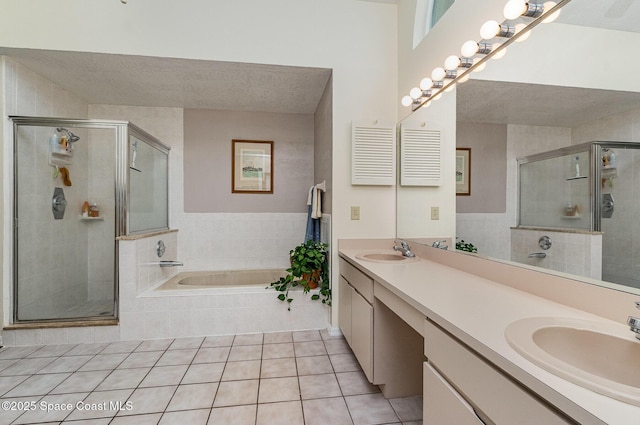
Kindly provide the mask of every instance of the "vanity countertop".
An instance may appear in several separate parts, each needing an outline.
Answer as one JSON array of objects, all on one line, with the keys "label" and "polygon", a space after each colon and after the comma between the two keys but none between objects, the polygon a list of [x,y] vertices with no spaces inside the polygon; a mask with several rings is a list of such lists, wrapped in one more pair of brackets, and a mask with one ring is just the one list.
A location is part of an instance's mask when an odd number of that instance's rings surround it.
[{"label": "vanity countertop", "polygon": [[[520,319],[545,316],[575,318],[617,324],[611,320],[528,293],[422,257],[420,261],[401,264],[373,262],[356,258],[360,253],[379,247],[367,242],[358,247],[356,243],[343,244],[341,240],[339,255],[365,273],[480,354],[582,424],[598,423],[597,418],[608,425],[629,425],[632,418],[640,418],[640,408],[588,390],[552,374],[530,362],[515,351],[505,339],[504,332],[508,324]],[[381,247],[390,248],[389,242]],[[629,338],[633,339],[633,335],[629,330]],[[462,254],[460,261],[466,261]],[[618,325],[625,328],[624,322]]]}]

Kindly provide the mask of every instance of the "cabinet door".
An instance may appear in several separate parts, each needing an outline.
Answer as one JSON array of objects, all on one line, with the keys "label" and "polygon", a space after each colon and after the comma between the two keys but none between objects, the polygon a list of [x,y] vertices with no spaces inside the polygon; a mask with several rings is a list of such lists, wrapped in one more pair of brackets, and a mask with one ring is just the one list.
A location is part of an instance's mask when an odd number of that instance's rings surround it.
[{"label": "cabinet door", "polygon": [[370,382],[373,382],[373,307],[359,294],[351,287],[351,304],[352,308],[351,317],[352,326],[351,335],[352,342],[351,347],[365,374]]},{"label": "cabinet door", "polygon": [[352,310],[351,306],[352,300],[352,289],[344,278],[340,275],[339,282],[339,316],[338,321],[339,327],[343,334],[348,344],[352,347]]},{"label": "cabinet door", "polygon": [[423,376],[423,424],[428,425],[457,424],[455,425],[483,425],[483,423],[476,415],[472,408],[441,375],[425,361]]}]

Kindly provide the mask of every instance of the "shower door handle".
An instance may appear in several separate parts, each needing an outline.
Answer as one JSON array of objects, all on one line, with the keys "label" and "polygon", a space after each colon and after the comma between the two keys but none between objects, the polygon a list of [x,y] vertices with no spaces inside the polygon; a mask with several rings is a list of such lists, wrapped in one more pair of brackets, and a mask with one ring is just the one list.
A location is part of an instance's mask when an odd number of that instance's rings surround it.
[{"label": "shower door handle", "polygon": [[52,200],[52,210],[54,217],[54,219],[58,220],[63,218],[65,211],[67,203],[66,199],[64,195],[64,192],[62,188],[55,188]]},{"label": "shower door handle", "polygon": [[603,194],[601,206],[601,214],[602,218],[611,218],[614,212],[614,202],[613,198],[611,194]]}]

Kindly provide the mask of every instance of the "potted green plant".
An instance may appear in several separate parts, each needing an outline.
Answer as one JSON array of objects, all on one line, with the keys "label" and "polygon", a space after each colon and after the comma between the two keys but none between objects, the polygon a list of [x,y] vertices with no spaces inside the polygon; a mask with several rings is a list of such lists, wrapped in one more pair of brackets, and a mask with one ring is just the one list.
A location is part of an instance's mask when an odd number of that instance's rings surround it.
[{"label": "potted green plant", "polygon": [[305,294],[311,290],[319,287],[319,292],[312,295],[311,300],[321,300],[323,304],[331,305],[331,290],[329,286],[328,269],[327,244],[310,240],[291,249],[289,254],[291,267],[286,270],[287,274],[279,279],[278,281],[272,282],[268,288],[272,288],[280,292],[277,298],[286,303],[290,311],[290,305],[293,300],[289,293],[290,289],[301,286]]},{"label": "potted green plant", "polygon": [[458,241],[456,241],[456,250],[459,250],[472,253],[477,253],[477,249],[472,243],[468,243],[461,239]]}]

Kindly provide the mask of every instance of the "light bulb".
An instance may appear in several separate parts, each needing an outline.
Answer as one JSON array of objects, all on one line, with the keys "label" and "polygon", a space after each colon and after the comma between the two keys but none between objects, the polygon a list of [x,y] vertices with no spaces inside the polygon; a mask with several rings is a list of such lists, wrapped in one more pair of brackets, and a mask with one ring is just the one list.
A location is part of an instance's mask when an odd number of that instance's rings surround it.
[{"label": "light bulb", "polygon": [[509,0],[506,4],[503,10],[504,17],[509,20],[512,20],[517,18],[527,11],[527,6],[525,0]]},{"label": "light bulb", "polygon": [[460,59],[459,57],[455,55],[450,55],[452,56],[447,57],[444,63],[446,71],[447,70],[452,71],[456,69],[457,69],[460,64]]},{"label": "light bulb", "polygon": [[413,103],[413,99],[409,96],[404,96],[401,101],[401,104],[406,107],[411,105]]},{"label": "light bulb", "polygon": [[[543,23],[550,23],[554,21],[559,17],[561,10],[562,9],[559,9],[547,17],[543,20]],[[548,12],[551,9],[557,5],[558,4],[554,1],[548,1],[544,3],[544,13]]]},{"label": "light bulb", "polygon": [[461,55],[464,57],[471,57],[477,53],[479,47],[477,42],[473,40],[469,40],[462,45],[461,50]]},{"label": "light bulb", "polygon": [[483,39],[488,40],[494,38],[498,33],[500,29],[500,25],[495,20],[486,21],[482,26],[480,30],[480,35]]},{"label": "light bulb", "polygon": [[[486,67],[486,62],[484,62],[476,66],[476,68],[474,68],[473,72],[479,72],[483,71]],[[481,59],[482,58],[477,58],[477,60],[474,60],[474,65],[478,63]]]},{"label": "light bulb", "polygon": [[507,51],[506,47],[497,52],[492,56],[492,59],[498,60],[503,58],[506,55]]},{"label": "light bulb", "polygon": [[455,88],[456,84],[454,83],[450,84],[444,91],[446,92],[450,92]]},{"label": "light bulb", "polygon": [[458,79],[458,84],[461,84],[466,82],[470,79],[470,75],[467,74]]},{"label": "light bulb", "polygon": [[420,98],[422,95],[422,90],[419,89],[421,88],[415,87],[411,89],[409,94],[411,98],[416,99]]},{"label": "light bulb", "polygon": [[[520,34],[521,33],[515,41],[518,42],[522,42],[528,39],[531,33],[527,28],[526,24],[520,23],[516,25],[515,24],[516,34]],[[526,31],[527,32],[522,33],[522,31]]]},{"label": "light bulb", "polygon": [[424,90],[428,90],[433,86],[433,82],[430,78],[426,77],[428,78],[423,78],[420,82],[420,89]]},{"label": "light bulb", "polygon": [[446,71],[442,68],[438,67],[433,70],[431,75],[431,79],[435,81],[440,81],[444,79],[446,75]]},{"label": "light bulb", "polygon": [[441,93],[437,94],[437,95],[433,97],[433,100],[438,100],[442,97],[442,93]]}]

